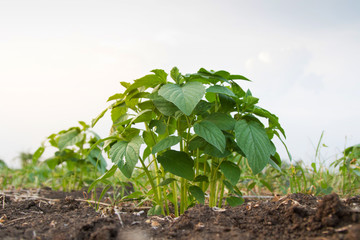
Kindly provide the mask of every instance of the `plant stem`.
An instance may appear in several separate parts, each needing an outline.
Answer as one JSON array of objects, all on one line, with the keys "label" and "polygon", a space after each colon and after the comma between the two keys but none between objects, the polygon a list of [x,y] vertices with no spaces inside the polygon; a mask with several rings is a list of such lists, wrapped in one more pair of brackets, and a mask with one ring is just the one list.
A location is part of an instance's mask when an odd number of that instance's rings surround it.
[{"label": "plant stem", "polygon": [[[179,215],[178,199],[177,194],[177,186],[176,181],[173,181],[172,186],[173,193],[174,209],[175,213],[175,217],[178,217]],[[172,173],[170,176],[170,177],[174,177]]]},{"label": "plant stem", "polygon": [[224,190],[225,186],[224,185],[224,175],[222,175],[220,181],[219,185],[220,184],[219,188],[221,189],[220,194],[218,206],[220,209],[222,206],[223,198],[224,194]]},{"label": "plant stem", "polygon": [[139,157],[139,159],[143,167],[143,169],[148,178],[152,188],[154,191],[154,195],[156,203],[156,204],[161,206],[161,210],[163,215],[165,215],[165,212],[162,205],[160,205],[160,200],[156,192],[156,187],[152,177],[146,166],[141,157]]},{"label": "plant stem", "polygon": [[214,165],[215,160],[213,157],[211,161],[211,165],[210,186],[210,193],[209,206],[211,207],[215,207],[216,203],[216,167]]}]

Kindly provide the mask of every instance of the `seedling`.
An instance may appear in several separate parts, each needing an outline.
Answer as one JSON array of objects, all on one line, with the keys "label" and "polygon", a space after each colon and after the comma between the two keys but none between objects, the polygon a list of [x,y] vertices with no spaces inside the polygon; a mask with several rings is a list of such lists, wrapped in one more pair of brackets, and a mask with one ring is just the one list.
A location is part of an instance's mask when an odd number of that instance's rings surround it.
[{"label": "seedling", "polygon": [[[134,83],[120,82],[125,89],[124,93],[117,93],[107,100],[113,103],[92,121],[92,127],[110,110],[113,123],[110,136],[95,143],[91,148],[96,148],[99,144],[104,143],[103,147],[114,165],[90,187],[113,175],[117,168],[128,178],[132,178],[134,169],[138,168],[147,178],[151,187],[146,193],[148,198],[155,203],[149,214],[169,214],[169,205],[173,204],[176,217],[196,202],[203,203],[208,202],[210,207],[221,206],[224,198],[228,204],[234,206],[243,203],[242,195],[237,186],[240,176],[241,170],[235,156],[242,156],[247,159],[248,163],[254,174],[259,173],[269,163],[279,170],[280,158],[272,141],[274,136],[285,137],[285,133],[278,121],[278,117],[266,110],[256,105],[260,99],[253,96],[250,90],[245,91],[239,86],[238,81],[251,81],[242,75],[233,75],[225,71],[208,71],[202,68],[197,73],[182,75],[175,66],[170,73],[170,79],[165,71],[158,69],[151,71],[152,73],[134,81]],[[140,151],[143,145],[145,150]]]}]

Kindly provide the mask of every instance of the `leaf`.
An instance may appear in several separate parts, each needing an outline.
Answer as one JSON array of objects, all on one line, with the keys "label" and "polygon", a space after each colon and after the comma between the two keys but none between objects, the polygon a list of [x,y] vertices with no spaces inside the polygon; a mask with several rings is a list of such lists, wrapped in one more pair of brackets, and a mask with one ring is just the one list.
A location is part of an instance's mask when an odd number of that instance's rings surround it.
[{"label": "leaf", "polygon": [[224,130],[233,130],[236,122],[237,121],[230,116],[230,115],[223,113],[215,112],[217,113],[213,113],[205,117],[205,120],[209,121],[215,124],[219,129]]},{"label": "leaf", "polygon": [[134,123],[146,122],[150,122],[152,120],[152,116],[153,112],[151,109],[146,109],[140,112],[132,119],[131,124]]},{"label": "leaf", "polygon": [[99,148],[95,148],[88,154],[87,158],[90,163],[97,168],[99,172],[103,173],[106,171],[106,167],[107,165],[106,161],[102,155],[101,151]]},{"label": "leaf", "polygon": [[236,104],[235,100],[232,98],[228,96],[223,94],[219,94],[219,99],[221,104],[221,108],[220,110],[224,112],[230,112],[234,111]]},{"label": "leaf", "polygon": [[210,83],[216,84],[218,81],[223,82],[228,82],[227,78],[229,75],[229,73],[225,71],[221,71],[215,72],[213,70],[207,71],[206,69],[202,68],[198,71],[198,73],[199,75],[208,79],[212,82]]},{"label": "leaf", "polygon": [[194,162],[188,154],[181,151],[169,150],[158,156],[158,162],[161,164],[165,171],[169,172],[175,175],[189,180],[193,180],[194,178],[194,169],[193,171]]},{"label": "leaf", "polygon": [[151,120],[149,124],[149,128],[152,129],[153,127],[157,127],[156,128],[155,132],[161,135],[162,133],[163,135],[166,131],[167,126],[166,125],[163,121],[159,120]]},{"label": "leaf", "polygon": [[152,216],[161,215],[162,213],[162,207],[160,205],[156,205],[154,206],[150,209],[149,210],[147,213],[148,216]]},{"label": "leaf", "polygon": [[236,97],[236,95],[229,89],[223,86],[217,85],[213,86],[212,86],[206,89],[206,92],[219,93],[234,97]]},{"label": "leaf", "polygon": [[190,82],[181,86],[176,84],[167,84],[162,86],[159,90],[159,95],[165,99],[171,102],[175,105],[185,114],[189,116],[192,112],[200,100],[201,100],[205,93],[205,87],[201,83],[197,82]]},{"label": "leaf", "polygon": [[194,182],[209,182],[208,177],[209,176],[203,175],[198,175],[198,177],[197,175],[193,181]]},{"label": "leaf", "polygon": [[247,78],[241,75],[230,75],[228,79],[231,80],[239,79],[241,80],[252,81]]},{"label": "leaf", "polygon": [[162,97],[158,95],[158,93],[157,92],[150,95],[150,98],[155,106],[160,112],[166,116],[172,116],[176,113],[175,112],[179,111],[179,110],[173,103],[168,101]]},{"label": "leaf", "polygon": [[84,136],[77,127],[65,133],[60,135],[58,141],[58,146],[60,150],[62,150],[68,146],[70,146],[74,145],[82,140]]},{"label": "leaf", "polygon": [[223,153],[225,150],[226,142],[225,137],[221,130],[213,123],[209,121],[202,121],[200,122],[199,122],[194,125],[194,129],[195,133],[204,139]]},{"label": "leaf", "polygon": [[146,131],[143,132],[143,137],[144,141],[147,146],[152,147],[156,144],[154,137],[155,136],[152,136],[153,133]]},{"label": "leaf", "polygon": [[232,81],[231,84],[232,91],[235,95],[236,94],[237,97],[241,98],[245,96],[246,94],[245,92],[236,82]]},{"label": "leaf", "polygon": [[174,181],[176,181],[176,179],[172,178],[168,178],[166,179],[160,183],[159,184],[158,186],[165,186],[173,182]]},{"label": "leaf", "polygon": [[129,87],[128,87],[124,93],[124,95],[125,95],[134,90],[141,87],[147,88],[151,87],[152,88],[156,87],[157,85],[166,83],[166,79],[165,81],[160,77],[159,76],[150,74],[143,77],[134,81],[134,83]]},{"label": "leaf", "polygon": [[230,155],[232,153],[226,149],[224,150],[226,151],[222,152],[212,145],[206,142],[206,144],[203,150],[205,154],[218,158],[224,158]]},{"label": "leaf", "polygon": [[32,162],[35,163],[39,161],[37,160],[41,157],[45,150],[45,147],[41,146],[35,151],[35,152],[32,157]]},{"label": "leaf", "polygon": [[197,148],[202,149],[208,144],[205,139],[202,138],[198,136],[196,136],[196,137],[192,139],[189,143],[188,147],[190,151],[193,151],[197,149]]},{"label": "leaf", "polygon": [[181,137],[177,136],[169,136],[163,139],[155,145],[152,149],[152,154],[154,154],[161,151],[166,149],[172,146],[177,144],[181,141]]},{"label": "leaf", "polygon": [[123,93],[119,93],[115,94],[109,97],[107,101],[108,102],[114,100],[121,99],[125,96],[124,95]]},{"label": "leaf", "polygon": [[233,207],[243,204],[245,202],[243,198],[233,197],[234,196],[226,198],[227,203],[231,206]]},{"label": "leaf", "polygon": [[197,186],[193,186],[195,185],[189,187],[189,192],[190,192],[192,196],[194,196],[197,201],[201,204],[204,204],[205,202],[205,195],[201,188]]},{"label": "leaf", "polygon": [[116,164],[124,175],[128,178],[130,178],[135,167],[138,161],[140,147],[143,142],[140,136],[135,136],[130,142],[126,141],[119,141],[116,143],[111,147],[109,152],[112,162]]},{"label": "leaf", "polygon": [[183,80],[183,78],[179,71],[180,70],[176,67],[173,67],[170,73],[171,78],[178,84],[181,84]]},{"label": "leaf", "polygon": [[195,113],[193,114],[200,115],[206,113],[207,111],[211,109],[214,105],[215,104],[202,100],[200,100],[200,101],[196,106],[193,112]]},{"label": "leaf", "polygon": [[107,107],[106,109],[101,112],[96,118],[92,120],[91,125],[93,128],[99,120],[104,116],[108,109]]},{"label": "leaf", "polygon": [[163,82],[164,83],[166,83],[168,74],[163,70],[161,69],[155,69],[150,72],[156,73],[154,74],[159,77]]},{"label": "leaf", "polygon": [[245,154],[249,164],[254,174],[259,173],[268,163],[271,155],[272,147],[269,139],[264,128],[257,122],[253,121],[240,120],[235,123],[235,136],[237,143],[240,148]]},{"label": "leaf", "polygon": [[227,180],[229,180],[230,183],[235,186],[238,182],[240,178],[240,174],[241,172],[239,166],[229,161],[223,161],[220,166],[220,169],[221,171],[224,175]]},{"label": "leaf", "polygon": [[114,124],[117,124],[123,120],[120,120],[122,116],[124,116],[125,115],[127,111],[127,107],[126,107],[125,103],[123,103],[117,106],[112,108],[111,111],[111,118]]}]

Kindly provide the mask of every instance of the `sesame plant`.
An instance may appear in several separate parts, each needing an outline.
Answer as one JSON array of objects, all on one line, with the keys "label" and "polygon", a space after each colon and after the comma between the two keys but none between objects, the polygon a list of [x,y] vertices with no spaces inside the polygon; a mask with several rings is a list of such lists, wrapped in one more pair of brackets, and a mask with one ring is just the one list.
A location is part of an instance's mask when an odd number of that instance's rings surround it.
[{"label": "sesame plant", "polygon": [[169,76],[164,70],[156,69],[152,73],[134,81],[133,83],[121,82],[126,91],[111,96],[108,100],[111,104],[91,123],[93,127],[109,110],[113,124],[109,137],[99,140],[91,148],[98,148],[99,144],[103,144],[102,148],[114,164],[105,174],[96,180],[90,188],[112,176],[118,168],[127,178],[131,179],[135,168],[145,176],[151,188],[146,190],[145,195],[154,205],[149,214],[170,214],[170,205],[173,205],[176,217],[197,202],[208,203],[210,207],[221,207],[225,202],[233,206],[243,203],[242,195],[237,186],[240,178],[241,170],[239,166],[241,161],[246,161],[254,174],[258,174],[269,163],[278,170],[281,163],[280,158],[272,141],[273,137],[285,138],[285,133],[279,122],[278,117],[265,109],[258,106],[259,99],[253,96],[250,90],[244,91],[239,84],[240,81],[251,81],[242,75],[233,75],[225,71],[208,71],[202,68],[197,73],[182,75],[175,66]]},{"label": "sesame plant", "polygon": [[73,127],[50,135],[34,153],[32,159],[33,164],[37,165],[39,159],[43,154],[46,148],[51,148],[55,149],[54,155],[39,164],[45,164],[50,168],[52,175],[52,187],[56,188],[56,180],[61,178],[61,184],[64,190],[78,189],[84,186],[85,182],[89,182],[98,177],[97,173],[103,174],[106,170],[107,164],[103,156],[100,148],[101,144],[97,147],[89,149],[93,144],[101,138],[94,132],[90,130],[90,126],[83,121],[79,121],[80,127]]}]

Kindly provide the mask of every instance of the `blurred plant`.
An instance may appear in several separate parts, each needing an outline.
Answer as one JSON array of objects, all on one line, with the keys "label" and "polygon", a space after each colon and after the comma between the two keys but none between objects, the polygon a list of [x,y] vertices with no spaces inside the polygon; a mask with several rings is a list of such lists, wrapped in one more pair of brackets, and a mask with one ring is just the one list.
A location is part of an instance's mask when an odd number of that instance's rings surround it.
[{"label": "blurred plant", "polygon": [[360,144],[349,147],[343,151],[343,157],[340,158],[331,164],[331,165],[335,167],[339,167],[339,170],[341,174],[341,187],[343,195],[352,195],[355,189],[359,190],[360,184]]},{"label": "blurred plant", "polygon": [[[87,183],[90,184],[94,178],[97,178],[97,173],[103,174],[106,170],[107,163],[103,156],[100,148],[101,144],[97,147],[90,149],[90,146],[101,138],[94,132],[90,130],[90,126],[85,123],[86,122],[79,121],[80,127],[72,127],[67,130],[63,130],[55,134],[51,134],[36,151],[32,159],[34,164],[38,162],[40,157],[42,156],[46,148],[51,147],[56,149],[54,156],[47,159],[43,162],[52,170],[52,186],[55,187],[56,183],[56,179],[61,178],[61,184],[64,190],[79,189]],[[60,173],[57,175],[57,170]]]}]

